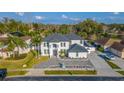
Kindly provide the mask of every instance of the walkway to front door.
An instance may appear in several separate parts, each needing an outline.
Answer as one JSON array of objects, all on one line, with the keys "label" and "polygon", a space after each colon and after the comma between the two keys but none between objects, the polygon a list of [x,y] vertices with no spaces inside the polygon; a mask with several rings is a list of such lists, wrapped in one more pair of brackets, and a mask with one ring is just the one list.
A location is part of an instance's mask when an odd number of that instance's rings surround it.
[{"label": "walkway to front door", "polygon": [[53,56],[56,56],[57,58],[57,50],[53,50]]}]

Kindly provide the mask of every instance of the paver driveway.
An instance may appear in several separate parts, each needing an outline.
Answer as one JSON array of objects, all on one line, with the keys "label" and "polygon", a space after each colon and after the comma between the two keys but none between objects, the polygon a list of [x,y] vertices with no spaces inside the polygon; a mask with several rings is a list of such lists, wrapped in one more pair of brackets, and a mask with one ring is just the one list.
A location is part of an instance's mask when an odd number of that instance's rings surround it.
[{"label": "paver driveway", "polygon": [[[97,71],[97,76],[123,76],[113,70],[107,63],[106,61],[105,63],[105,60],[97,55],[97,53],[92,53],[88,55],[88,59],[91,61],[87,63],[79,61],[82,59],[78,59],[78,64],[77,62],[73,62],[72,59],[68,59],[71,60],[69,63],[69,65],[75,65],[76,64],[81,65],[85,65],[89,64],[90,66],[95,67],[95,68]],[[35,69],[43,68],[41,69],[46,68],[48,68],[52,65],[59,65],[59,62],[66,62],[64,63],[68,64],[68,62],[64,61],[60,61],[59,59],[53,58],[54,59],[50,59],[48,62],[44,62],[34,66]]]},{"label": "paver driveway", "polygon": [[87,59],[60,59],[56,58],[52,58],[47,62],[43,62],[39,64],[34,66],[34,68],[38,68],[36,69],[43,68],[41,69],[46,68],[50,68],[54,66],[58,66],[59,69],[60,67],[59,68],[60,64],[61,63],[62,63],[67,67],[77,67],[75,66],[80,67],[86,67],[86,66],[90,68],[94,69],[94,68],[91,62]]}]

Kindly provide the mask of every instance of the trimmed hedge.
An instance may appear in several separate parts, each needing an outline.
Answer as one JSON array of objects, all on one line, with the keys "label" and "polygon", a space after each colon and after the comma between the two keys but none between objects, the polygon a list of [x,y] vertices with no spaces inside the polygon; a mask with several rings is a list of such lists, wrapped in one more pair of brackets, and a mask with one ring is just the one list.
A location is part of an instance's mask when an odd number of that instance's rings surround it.
[{"label": "trimmed hedge", "polygon": [[15,76],[20,75],[24,75],[28,72],[26,71],[8,71],[7,74],[7,76]]},{"label": "trimmed hedge", "polygon": [[111,69],[122,69],[120,67],[113,63],[109,61],[108,60],[108,64],[113,68]]},{"label": "trimmed hedge", "polygon": [[63,74],[68,75],[78,74],[81,75],[79,74],[89,75],[93,75],[97,73],[95,70],[85,70],[87,71],[81,70],[47,70],[46,69],[45,74],[50,75],[65,75]]}]

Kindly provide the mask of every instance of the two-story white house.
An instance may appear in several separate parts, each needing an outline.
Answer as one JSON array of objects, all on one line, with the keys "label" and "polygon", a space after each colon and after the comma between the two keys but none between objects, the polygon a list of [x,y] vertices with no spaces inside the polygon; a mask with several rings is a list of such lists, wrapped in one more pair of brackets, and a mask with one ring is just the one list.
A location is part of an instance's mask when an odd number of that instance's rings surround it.
[{"label": "two-story white house", "polygon": [[85,49],[84,44],[84,40],[79,36],[73,33],[72,33],[65,35],[60,34],[56,33],[54,34],[53,34],[44,38],[43,42],[41,44],[41,55],[43,56],[56,57],[60,57],[61,53],[64,52],[66,56],[70,57],[71,58],[87,58],[88,51]]}]

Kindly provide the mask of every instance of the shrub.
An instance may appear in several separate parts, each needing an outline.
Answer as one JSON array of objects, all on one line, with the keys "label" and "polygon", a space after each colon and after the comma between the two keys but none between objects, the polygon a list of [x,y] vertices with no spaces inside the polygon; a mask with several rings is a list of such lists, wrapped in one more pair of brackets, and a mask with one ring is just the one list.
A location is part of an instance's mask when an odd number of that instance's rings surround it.
[{"label": "shrub", "polygon": [[101,52],[104,52],[104,48],[100,46],[97,46],[97,50]]}]

